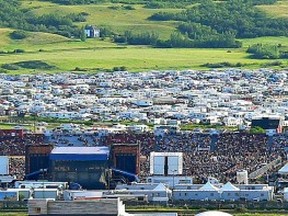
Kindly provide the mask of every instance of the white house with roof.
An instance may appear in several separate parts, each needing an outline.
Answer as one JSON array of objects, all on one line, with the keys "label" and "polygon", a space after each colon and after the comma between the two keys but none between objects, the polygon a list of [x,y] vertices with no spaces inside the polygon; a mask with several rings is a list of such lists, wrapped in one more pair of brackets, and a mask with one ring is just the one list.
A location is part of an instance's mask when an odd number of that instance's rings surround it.
[{"label": "white house with roof", "polygon": [[100,29],[95,26],[91,25],[87,25],[84,30],[85,34],[87,38],[95,38],[100,37]]}]

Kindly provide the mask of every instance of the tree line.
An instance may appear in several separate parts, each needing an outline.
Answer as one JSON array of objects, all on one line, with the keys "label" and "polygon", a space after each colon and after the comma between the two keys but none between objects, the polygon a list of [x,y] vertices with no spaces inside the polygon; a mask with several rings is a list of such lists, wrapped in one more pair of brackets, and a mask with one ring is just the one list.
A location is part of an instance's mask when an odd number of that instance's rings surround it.
[{"label": "tree line", "polygon": [[0,0],[0,26],[7,27],[29,31],[36,31],[54,33],[68,37],[79,37],[81,33],[81,29],[74,25],[74,22],[82,22],[86,21],[86,16],[89,15],[84,12],[76,14],[77,13],[72,13],[67,15],[53,14],[46,14],[39,16],[34,14],[28,10],[20,10],[21,2],[18,0],[10,0],[8,1]]},{"label": "tree line", "polygon": [[[232,0],[221,2],[221,3],[210,0],[200,0],[202,2],[195,6],[178,13],[159,12],[152,15],[149,19],[155,21],[165,21],[172,20],[179,21],[179,24],[177,28],[178,31],[172,34],[168,40],[161,40],[157,37],[149,35],[149,33],[135,34],[129,33],[116,38],[116,42],[122,42],[130,44],[148,44],[157,47],[182,47],[225,48],[234,48],[241,47],[242,43],[236,39],[239,38],[250,38],[262,36],[287,36],[288,32],[288,19],[278,18],[280,19],[271,19],[266,14],[255,7],[255,5],[264,4],[274,4],[277,0]],[[167,3],[169,0],[162,2]],[[178,2],[177,0],[173,2]]]},{"label": "tree line", "polygon": [[178,13],[159,12],[154,14],[150,17],[150,20],[163,21],[173,20],[180,21],[187,23],[198,23],[204,26],[207,26],[219,33],[228,32],[234,33],[237,38],[250,38],[262,36],[288,36],[288,19],[284,18],[270,18],[256,7],[253,5],[257,4],[270,2],[271,4],[276,1],[263,1],[235,0],[231,0],[219,3],[217,3],[211,0],[204,0],[198,5],[190,8]]},{"label": "tree line", "polygon": [[[203,0],[41,0],[44,1],[48,1],[59,4],[66,5],[73,5],[94,4],[98,4],[106,2],[118,3],[131,4],[142,4],[147,8],[152,8],[156,9],[163,8],[184,8],[192,4],[199,3],[203,2],[201,1]],[[247,1],[253,5],[270,4],[273,4],[277,2],[277,0],[245,0],[245,4]],[[226,0],[229,1],[231,0]]]},{"label": "tree line", "polygon": [[238,41],[235,41],[235,36],[229,32],[220,34],[216,34],[212,36],[206,37],[205,36],[201,37],[197,40],[191,40],[187,34],[182,34],[179,32],[175,32],[171,34],[169,39],[167,40],[160,39],[158,34],[154,32],[132,33],[131,31],[127,31],[122,35],[113,35],[113,41],[117,43],[126,43],[132,45],[150,45],[154,47],[163,48],[221,48],[228,48],[226,47],[235,48],[242,47],[242,43]]},{"label": "tree line", "polygon": [[43,1],[47,1],[59,4],[66,5],[76,5],[91,4],[96,4],[105,2],[105,0],[41,0]]},{"label": "tree line", "polygon": [[[241,47],[241,42],[237,41],[237,38],[251,38],[263,36],[288,36],[288,19],[284,18],[277,18],[273,19],[269,17],[263,12],[258,9],[255,5],[264,4],[272,4],[276,2],[276,0],[232,0],[220,2],[216,2],[211,0],[202,0],[199,4],[192,7],[181,12],[176,13],[166,12],[158,12],[149,17],[150,20],[157,21],[179,21],[178,30],[182,35],[177,35],[177,42],[181,38],[188,47],[203,47],[220,48],[225,47],[230,48],[237,47]],[[183,43],[181,43],[182,48]]]},{"label": "tree line", "polygon": [[281,47],[282,47],[281,44],[275,45],[256,44],[254,44],[247,49],[247,53],[253,54],[252,55],[252,57],[258,59],[278,59],[282,58],[283,59],[287,59],[288,57],[288,51],[286,50],[282,50]]},{"label": "tree line", "polygon": [[[105,37],[110,36],[116,43],[124,43],[136,45],[150,45],[156,47],[186,47],[191,48],[195,47],[212,48],[236,48],[242,46],[241,42],[236,39],[241,38],[264,36],[276,36],[283,35],[287,36],[288,32],[288,20],[283,18],[273,19],[267,17],[265,13],[254,7],[254,5],[265,4],[273,4],[277,0],[228,0],[215,3],[213,0],[154,0],[161,3],[169,4],[182,2],[191,3],[199,2],[198,4],[181,12],[175,13],[159,12],[152,15],[149,19],[160,21],[173,20],[179,23],[175,32],[171,34],[168,40],[160,39],[158,33],[152,32],[134,33],[128,30],[123,34],[119,35],[106,28],[101,28],[101,37]],[[78,27],[73,23],[86,21],[87,13],[72,13],[67,15],[51,14],[36,15],[32,12],[26,9],[20,9],[21,0],[12,0],[8,1],[0,0],[0,26],[8,27],[30,31],[37,31],[54,33],[69,37],[76,37],[85,40],[84,29]],[[44,0],[47,1],[55,1],[56,3],[67,2],[64,4],[82,4],[89,2],[84,0]],[[98,3],[103,0],[89,0],[90,3]],[[21,37],[19,34],[14,37]],[[114,1],[123,1],[121,0],[111,0]],[[144,2],[152,3],[153,1]]]}]

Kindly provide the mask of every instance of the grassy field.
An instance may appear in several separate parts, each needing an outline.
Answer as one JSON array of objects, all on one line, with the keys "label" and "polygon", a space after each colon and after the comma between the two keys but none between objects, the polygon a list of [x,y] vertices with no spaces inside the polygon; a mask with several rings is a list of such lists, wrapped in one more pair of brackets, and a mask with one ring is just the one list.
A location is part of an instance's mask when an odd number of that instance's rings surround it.
[{"label": "grassy field", "polygon": [[288,17],[288,0],[279,0],[276,4],[270,5],[265,5],[257,6],[264,11],[268,14],[269,14],[273,17]]},{"label": "grassy field", "polygon": [[169,69],[183,69],[191,68],[200,69],[202,64],[208,63],[216,63],[226,61],[233,63],[239,62],[249,64],[248,68],[256,68],[268,61],[264,60],[257,60],[249,59],[246,53],[236,50],[232,50],[232,53],[227,53],[227,49],[155,49],[149,48],[129,47],[125,49],[117,49],[97,48],[86,50],[72,50],[44,52],[35,52],[20,54],[11,54],[0,57],[0,64],[32,60],[41,60],[46,62],[51,65],[55,66],[61,71],[72,70],[77,67],[92,70],[107,69],[111,69],[114,67],[125,66],[130,71],[136,71],[156,69],[156,70]]},{"label": "grassy field", "polygon": [[[183,215],[195,215],[199,213],[205,211],[209,211],[207,210],[191,209],[187,209],[179,208],[181,209],[175,208],[170,208],[172,209],[157,207],[159,208],[147,207],[144,209],[142,211],[146,213],[153,212],[178,212],[178,214]],[[219,210],[221,211],[229,213],[233,215],[234,216],[287,216],[287,214],[284,210],[280,212],[273,212],[275,213],[267,212],[259,212],[250,210],[250,212],[244,213],[237,212],[237,210],[229,209],[231,210],[225,209],[227,210]],[[142,207],[137,207],[134,209],[131,207],[127,207],[126,210],[128,212],[132,212],[130,213],[137,212],[141,212],[141,208]]]},{"label": "grassy field", "polygon": [[[23,61],[40,60],[56,67],[50,72],[61,71],[67,71],[74,70],[76,67],[90,71],[108,70],[114,67],[124,66],[130,71],[160,70],[165,69],[205,69],[201,65],[208,63],[218,63],[224,61],[234,63],[240,62],[246,64],[246,68],[256,68],[263,67],[263,64],[274,60],[259,60],[251,59],[245,51],[248,46],[255,43],[281,44],[288,47],[288,38],[284,37],[268,37],[242,40],[244,47],[240,49],[159,49],[142,46],[131,46],[117,45],[108,41],[89,39],[84,42],[74,39],[70,39],[57,35],[45,33],[29,33],[28,37],[22,40],[10,40],[9,33],[14,30],[7,29],[0,29],[0,49],[6,51],[12,51],[15,49],[24,49],[26,53],[21,53],[17,54],[13,53],[0,55],[0,65],[9,63],[13,63]],[[24,69],[22,70],[9,71],[12,73],[35,72],[39,72],[39,70]],[[287,67],[287,61],[283,61],[283,65]]]},{"label": "grassy field", "polygon": [[286,37],[259,37],[261,38],[241,39],[241,40],[243,44],[243,48],[244,46],[245,48],[251,45],[259,43],[266,44],[276,45],[280,44],[284,47],[288,48],[288,38]]},{"label": "grassy field", "polygon": [[[77,67],[91,72],[105,70],[111,70],[115,67],[125,66],[130,71],[138,71],[172,69],[208,69],[201,65],[208,63],[213,63],[228,62],[234,64],[239,63],[246,64],[245,68],[255,68],[264,67],[265,64],[274,60],[257,60],[249,58],[249,55],[245,52],[248,46],[258,43],[271,44],[280,44],[288,49],[288,37],[266,37],[240,40],[243,42],[243,48],[239,49],[158,49],[142,46],[133,46],[119,45],[111,43],[109,39],[105,40],[87,39],[84,43],[76,39],[70,39],[57,35],[37,32],[28,34],[28,37],[22,40],[12,40],[8,35],[14,30],[6,28],[0,28],[0,51],[11,52],[16,49],[21,49],[26,52],[19,54],[12,53],[6,54],[0,54],[0,65],[14,63],[24,61],[32,61],[39,60],[55,67],[49,72],[69,71],[73,70]],[[179,11],[182,9],[151,9],[143,8],[143,5],[132,5],[136,10],[114,9],[111,8],[112,4],[82,5],[73,5],[65,6],[37,0],[22,0],[22,8],[28,8],[34,13],[40,15],[46,13],[54,12],[64,14],[86,12],[89,14],[85,23],[78,23],[78,25],[93,24],[101,26],[108,26],[120,33],[126,30],[131,30],[140,32],[147,31],[152,31],[156,32],[163,38],[168,38],[171,33],[175,30],[176,22],[154,22],[147,20],[150,15],[158,11]],[[18,70],[9,70],[9,73],[17,74],[22,73],[37,73],[43,70],[35,69],[27,69],[23,68]],[[283,8],[288,5],[288,0],[279,2],[277,5],[266,6],[271,7]],[[282,67],[287,67],[287,60],[280,60],[282,63]]]},{"label": "grassy field", "polygon": [[287,214],[285,213],[239,213],[233,214],[232,212],[232,215],[237,216],[287,216]]},{"label": "grassy field", "polygon": [[[161,38],[169,38],[170,35],[174,30],[175,32],[176,22],[171,21],[167,22],[163,22],[149,21],[147,18],[153,14],[160,11],[167,12],[177,12],[182,10],[180,9],[152,9],[144,8],[143,5],[133,5],[134,10],[126,10],[120,7],[124,4],[113,4],[109,3],[105,4],[87,5],[60,5],[47,2],[41,2],[36,0],[32,1],[28,0],[23,0],[22,7],[25,8],[29,8],[34,14],[40,15],[50,13],[60,13],[63,15],[71,13],[78,13],[85,12],[89,14],[86,22],[77,23],[77,25],[82,26],[88,24],[107,27],[107,26],[117,33],[122,33],[128,30],[135,32],[143,32],[148,31],[158,33]],[[119,9],[115,9],[118,5]]]},{"label": "grassy field", "polygon": [[28,214],[24,212],[14,212],[16,213],[10,212],[0,212],[0,215],[3,216],[28,216]]}]

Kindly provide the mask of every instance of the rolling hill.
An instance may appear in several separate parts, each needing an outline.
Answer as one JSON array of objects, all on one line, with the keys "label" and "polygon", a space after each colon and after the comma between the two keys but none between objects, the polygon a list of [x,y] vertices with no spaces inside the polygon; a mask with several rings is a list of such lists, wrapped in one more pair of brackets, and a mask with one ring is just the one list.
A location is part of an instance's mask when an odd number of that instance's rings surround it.
[{"label": "rolling hill", "polygon": [[[196,48],[190,49],[183,49],[175,48],[171,49],[155,48],[148,46],[141,46],[121,45],[114,43],[108,38],[104,40],[94,39],[88,39],[84,42],[77,39],[64,37],[56,34],[37,32],[28,32],[27,37],[21,40],[10,39],[9,34],[15,30],[10,28],[0,28],[0,65],[9,64],[25,61],[41,61],[53,66],[50,72],[74,70],[81,71],[90,71],[92,72],[104,70],[110,71],[118,67],[124,66],[130,71],[137,71],[171,69],[208,69],[204,65],[207,63],[217,64],[223,62],[229,63],[233,66],[240,62],[242,67],[249,68],[269,67],[274,65],[275,60],[261,60],[251,59],[247,53],[245,52],[248,46],[258,43],[271,44],[281,44],[283,48],[288,47],[288,37],[265,37],[246,39],[241,39],[243,46],[242,48],[201,49]],[[143,4],[132,4],[133,10],[123,9],[122,5],[127,5],[122,3],[106,3],[87,5],[61,5],[45,1],[31,0],[22,0],[21,9],[40,16],[49,13],[66,15],[65,14],[86,12],[87,16],[85,22],[80,22],[74,23],[79,27],[87,24],[91,24],[108,28],[120,34],[128,30],[141,33],[147,31],[157,32],[161,38],[166,39],[175,31],[179,21],[168,21],[162,22],[152,21],[147,18],[157,12],[180,12],[185,8],[169,8],[153,9],[145,8]],[[284,17],[288,14],[284,11],[288,6],[288,1],[279,1],[274,5],[264,5],[256,6],[272,17]],[[16,70],[9,70],[1,68],[1,71],[7,73],[20,73],[27,72],[32,73],[42,71],[42,69],[19,68]],[[283,68],[287,67],[287,60],[278,60],[282,63],[275,68]],[[12,53],[16,49],[20,49],[24,51],[23,53]]]}]

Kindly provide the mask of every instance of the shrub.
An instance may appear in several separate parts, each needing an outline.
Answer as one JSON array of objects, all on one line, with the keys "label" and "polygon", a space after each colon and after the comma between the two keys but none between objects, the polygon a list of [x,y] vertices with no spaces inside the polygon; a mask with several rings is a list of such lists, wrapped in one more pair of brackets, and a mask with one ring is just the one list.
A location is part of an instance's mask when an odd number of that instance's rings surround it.
[{"label": "shrub", "polygon": [[280,61],[271,61],[273,62],[269,62],[262,65],[265,67],[278,66],[280,66],[284,63]]},{"label": "shrub", "polygon": [[244,213],[248,211],[248,209],[244,207],[237,207],[236,210],[236,212]]},{"label": "shrub", "polygon": [[127,68],[124,66],[122,66],[118,69],[120,69],[120,71],[127,71]]},{"label": "shrub", "polygon": [[126,43],[127,42],[127,38],[124,36],[115,36],[114,38],[114,42],[117,43]]},{"label": "shrub", "polygon": [[125,5],[121,7],[123,7],[123,9],[128,10],[135,10],[135,8],[133,6],[129,5]]},{"label": "shrub", "polygon": [[13,53],[24,53],[26,51],[22,49],[15,49],[14,48]]},{"label": "shrub", "polygon": [[20,68],[20,67],[14,64],[4,64],[0,67],[7,70],[19,70]]},{"label": "shrub", "polygon": [[221,62],[217,63],[207,63],[200,66],[211,68],[217,68],[232,67],[242,67],[246,65],[244,64],[240,62],[239,62],[235,64],[228,62]]},{"label": "shrub", "polygon": [[113,69],[111,70],[116,71],[125,71],[128,69],[124,66],[119,66],[121,67],[113,67]]},{"label": "shrub", "polygon": [[20,31],[16,30],[18,31],[12,31],[14,32],[10,33],[10,37],[11,39],[15,39],[19,40],[23,39],[27,37],[27,33],[24,31]]},{"label": "shrub", "polygon": [[24,61],[15,63],[15,65],[16,65],[23,68],[30,69],[45,69],[47,70],[55,68],[55,67],[50,65],[45,62],[38,60],[35,60],[31,61]]}]

